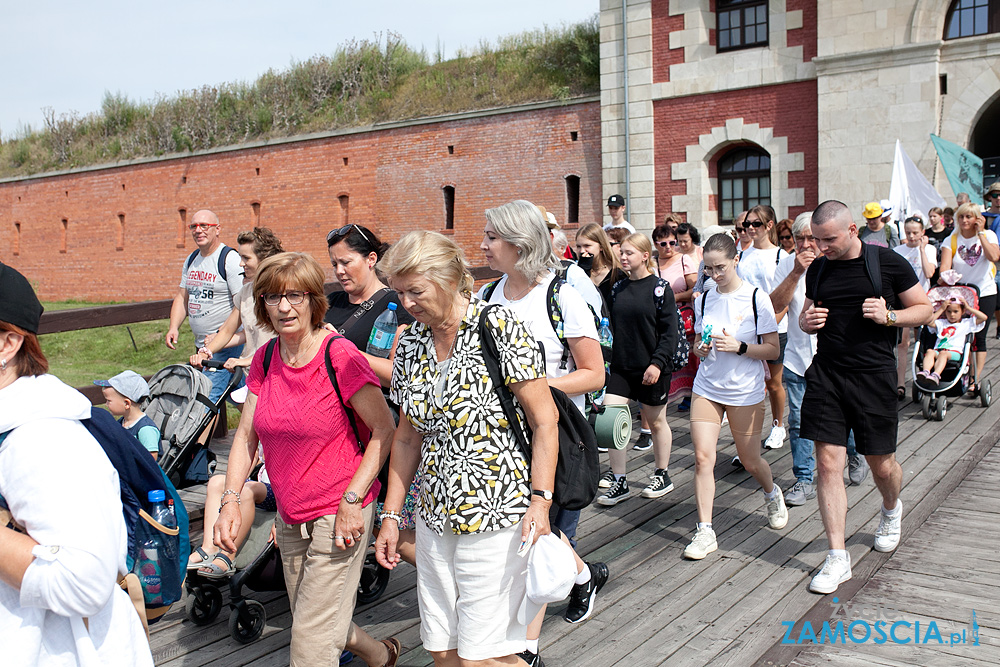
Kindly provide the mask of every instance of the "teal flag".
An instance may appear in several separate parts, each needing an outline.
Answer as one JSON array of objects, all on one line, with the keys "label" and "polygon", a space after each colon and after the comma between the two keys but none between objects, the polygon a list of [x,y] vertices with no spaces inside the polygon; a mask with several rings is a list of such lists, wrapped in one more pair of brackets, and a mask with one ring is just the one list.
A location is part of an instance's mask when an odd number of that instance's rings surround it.
[{"label": "teal flag", "polygon": [[961,192],[965,192],[969,194],[972,201],[978,203],[983,201],[983,160],[971,152],[954,143],[943,139],[931,133],[931,138],[953,191],[956,195]]}]

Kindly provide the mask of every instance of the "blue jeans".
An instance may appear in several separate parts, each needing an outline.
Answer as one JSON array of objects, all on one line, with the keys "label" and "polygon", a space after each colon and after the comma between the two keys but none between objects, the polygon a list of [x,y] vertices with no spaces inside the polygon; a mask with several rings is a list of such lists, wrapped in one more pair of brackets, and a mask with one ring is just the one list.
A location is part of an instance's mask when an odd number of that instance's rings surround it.
[{"label": "blue jeans", "polygon": [[[814,445],[813,441],[799,437],[801,418],[801,406],[806,387],[806,379],[784,366],[782,379],[786,389],[788,409],[788,429],[793,460],[793,473],[798,481],[813,484],[815,468]],[[852,436],[851,445],[854,445]]]},{"label": "blue jeans", "polygon": [[[211,382],[212,386],[209,398],[215,404],[225,391],[232,377],[232,372],[222,369],[215,370],[202,368],[202,372],[208,377]],[[238,345],[230,348],[226,348],[212,355],[213,360],[223,362],[229,359],[240,357],[243,351],[243,345]]]},{"label": "blue jeans", "polygon": [[575,538],[577,527],[581,513],[581,510],[567,510],[553,503],[550,507],[549,515],[550,527],[557,528],[566,535],[574,549],[577,543]]}]

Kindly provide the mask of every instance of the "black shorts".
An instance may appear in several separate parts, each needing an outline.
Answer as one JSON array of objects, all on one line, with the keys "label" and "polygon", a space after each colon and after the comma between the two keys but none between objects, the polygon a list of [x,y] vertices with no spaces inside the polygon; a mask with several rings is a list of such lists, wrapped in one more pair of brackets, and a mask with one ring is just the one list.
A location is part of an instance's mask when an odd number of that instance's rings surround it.
[{"label": "black shorts", "polygon": [[776,360],[770,360],[766,362],[769,365],[776,365],[780,366],[783,365],[787,340],[787,333],[779,333],[779,355]]},{"label": "black shorts", "polygon": [[801,438],[847,447],[848,432],[853,430],[858,454],[865,455],[887,455],[895,452],[897,443],[898,411],[896,388],[896,370],[846,372],[815,361],[806,371],[806,390],[802,401],[800,434]]},{"label": "black shorts", "polygon": [[644,372],[626,372],[620,373],[612,370],[606,391],[610,394],[626,397],[648,406],[659,406],[667,404],[670,384],[671,374],[666,371],[661,371],[659,380],[653,385],[643,385],[642,380]]}]

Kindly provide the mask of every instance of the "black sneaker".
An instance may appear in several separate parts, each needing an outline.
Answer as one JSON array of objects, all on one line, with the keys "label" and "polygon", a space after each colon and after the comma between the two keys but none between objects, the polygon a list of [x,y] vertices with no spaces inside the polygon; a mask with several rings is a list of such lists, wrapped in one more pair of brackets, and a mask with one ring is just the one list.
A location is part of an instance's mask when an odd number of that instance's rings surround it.
[{"label": "black sneaker", "polygon": [[668,493],[675,488],[668,474],[666,469],[656,469],[651,477],[651,483],[641,492],[641,496],[645,498],[658,498]]},{"label": "black sneaker", "polygon": [[533,653],[529,650],[522,651],[516,655],[530,667],[544,667],[544,663],[541,659],[539,654]]},{"label": "black sneaker", "polygon": [[630,490],[626,478],[623,476],[612,485],[604,494],[600,495],[597,499],[598,504],[606,506],[613,506],[626,499],[630,496]]},{"label": "black sneaker", "polygon": [[634,451],[640,451],[638,452],[648,451],[652,446],[651,433],[640,433],[640,434],[633,448]]},{"label": "black sneaker", "polygon": [[587,619],[592,613],[597,594],[606,583],[609,577],[609,570],[605,563],[600,562],[596,563],[587,563],[591,573],[591,577],[589,581],[583,584],[575,584],[570,594],[570,601],[564,616],[564,620],[570,623],[579,623]]}]

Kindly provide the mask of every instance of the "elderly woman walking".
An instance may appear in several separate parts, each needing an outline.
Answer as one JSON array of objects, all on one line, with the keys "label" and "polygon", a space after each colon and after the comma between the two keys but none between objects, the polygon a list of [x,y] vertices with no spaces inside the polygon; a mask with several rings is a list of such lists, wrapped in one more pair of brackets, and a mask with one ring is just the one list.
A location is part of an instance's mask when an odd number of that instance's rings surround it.
[{"label": "elderly woman walking", "polygon": [[[402,415],[393,446],[383,524],[376,546],[378,562],[390,568],[399,562],[394,529],[410,482],[419,466],[421,487],[416,543],[417,585],[423,645],[438,665],[517,665],[517,653],[525,650],[526,626],[517,619],[517,609],[525,594],[526,559],[518,555],[533,539],[547,533],[558,446],[557,419],[542,360],[531,332],[504,306],[493,306],[484,319],[496,341],[500,368],[515,399],[521,424],[508,424],[485,363],[479,325],[486,304],[471,294],[473,282],[460,247],[441,234],[421,231],[408,234],[391,248],[379,265],[415,321],[398,342],[390,392]],[[531,431],[531,460],[520,449],[510,428],[521,428],[525,422]]]}]

